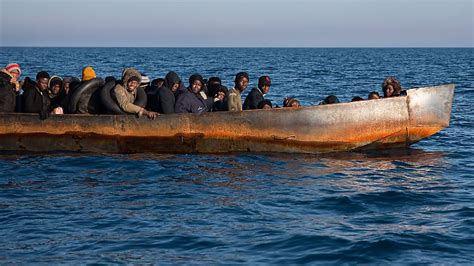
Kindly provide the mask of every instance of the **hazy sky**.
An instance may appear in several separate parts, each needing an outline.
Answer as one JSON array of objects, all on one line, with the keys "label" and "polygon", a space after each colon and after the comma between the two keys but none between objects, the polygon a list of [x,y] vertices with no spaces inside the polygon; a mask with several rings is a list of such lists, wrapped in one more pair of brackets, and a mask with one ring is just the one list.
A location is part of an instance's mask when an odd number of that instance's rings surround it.
[{"label": "hazy sky", "polygon": [[272,0],[161,0],[116,0],[0,0],[1,29],[0,46],[117,46],[136,47],[240,47],[474,47],[474,0],[298,0],[294,1]]}]

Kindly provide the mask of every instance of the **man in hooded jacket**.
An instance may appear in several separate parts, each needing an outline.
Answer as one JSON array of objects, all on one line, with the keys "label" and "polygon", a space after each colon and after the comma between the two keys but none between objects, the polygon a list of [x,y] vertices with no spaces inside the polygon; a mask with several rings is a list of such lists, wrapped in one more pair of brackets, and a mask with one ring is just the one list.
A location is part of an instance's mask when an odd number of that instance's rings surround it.
[{"label": "man in hooded jacket", "polygon": [[175,105],[177,93],[179,88],[181,84],[181,80],[178,75],[174,72],[170,70],[165,77],[165,81],[163,86],[161,87],[156,95],[157,98],[155,102],[158,104],[157,109],[159,113],[168,114],[175,112]]},{"label": "man in hooded jacket", "polygon": [[150,119],[155,119],[158,114],[157,112],[148,111],[142,107],[135,105],[134,102],[137,96],[137,90],[140,84],[141,78],[140,73],[136,70],[132,68],[128,68],[123,71],[122,83],[117,84],[114,88],[114,94],[116,99],[119,106],[124,112],[132,114],[137,114],[138,116],[145,115]]}]

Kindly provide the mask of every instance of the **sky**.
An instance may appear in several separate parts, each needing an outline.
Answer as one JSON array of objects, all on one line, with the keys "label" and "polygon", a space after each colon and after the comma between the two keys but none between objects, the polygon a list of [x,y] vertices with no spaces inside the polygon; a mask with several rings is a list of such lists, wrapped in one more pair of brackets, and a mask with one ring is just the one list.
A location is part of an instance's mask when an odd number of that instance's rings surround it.
[{"label": "sky", "polygon": [[133,47],[474,47],[474,0],[279,0],[126,0],[0,0],[0,46]]}]

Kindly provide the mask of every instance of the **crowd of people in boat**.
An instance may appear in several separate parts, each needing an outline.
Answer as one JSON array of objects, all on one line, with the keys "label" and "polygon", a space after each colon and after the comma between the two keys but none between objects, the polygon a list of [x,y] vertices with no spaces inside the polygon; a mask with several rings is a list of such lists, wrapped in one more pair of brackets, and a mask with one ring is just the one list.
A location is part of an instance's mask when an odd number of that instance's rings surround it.
[{"label": "crowd of people in boat", "polygon": [[[18,63],[10,63],[0,71],[0,112],[13,112],[38,113],[43,120],[51,114],[80,113],[122,113],[144,115],[153,120],[158,114],[183,113],[197,113],[223,111],[238,111],[254,109],[267,109],[279,107],[273,105],[271,101],[265,98],[270,89],[272,81],[270,77],[266,75],[259,77],[257,87],[251,89],[242,103],[242,94],[249,84],[250,78],[247,72],[240,72],[236,74],[233,87],[229,89],[223,85],[220,77],[212,77],[205,79],[199,74],[194,74],[189,77],[187,88],[178,74],[172,71],[168,72],[164,78],[157,78],[153,80],[133,68],[127,68],[123,70],[121,80],[117,80],[113,77],[107,77],[103,80],[97,77],[94,69],[89,66],[83,68],[81,79],[74,77],[62,77],[51,75],[45,71],[40,71],[34,80],[28,77],[20,81],[22,71]],[[399,80],[393,77],[387,77],[382,84],[383,98],[403,95]],[[283,100],[283,108],[297,108],[301,106],[299,101],[292,97],[288,97]],[[330,104],[339,103],[339,99],[334,95],[329,95],[319,104]],[[369,92],[367,100],[382,98],[377,91]],[[354,97],[352,101],[366,100],[361,97]]]}]

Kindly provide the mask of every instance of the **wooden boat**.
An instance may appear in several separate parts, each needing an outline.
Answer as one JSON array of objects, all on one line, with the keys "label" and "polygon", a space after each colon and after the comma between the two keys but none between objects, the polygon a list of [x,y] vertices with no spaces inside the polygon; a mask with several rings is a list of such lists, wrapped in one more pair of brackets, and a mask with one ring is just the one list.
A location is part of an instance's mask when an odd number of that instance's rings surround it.
[{"label": "wooden boat", "polygon": [[45,120],[40,120],[37,114],[0,113],[0,151],[50,152],[55,151],[130,153],[144,152],[189,153],[262,152],[318,153],[368,149],[382,149],[396,147],[406,147],[436,133],[449,125],[454,89],[454,84],[413,89],[408,90],[406,96],[374,100],[296,108],[278,108],[270,110],[257,110],[238,112],[220,112],[200,114],[183,114],[161,115],[155,120],[128,115],[54,115]]}]

